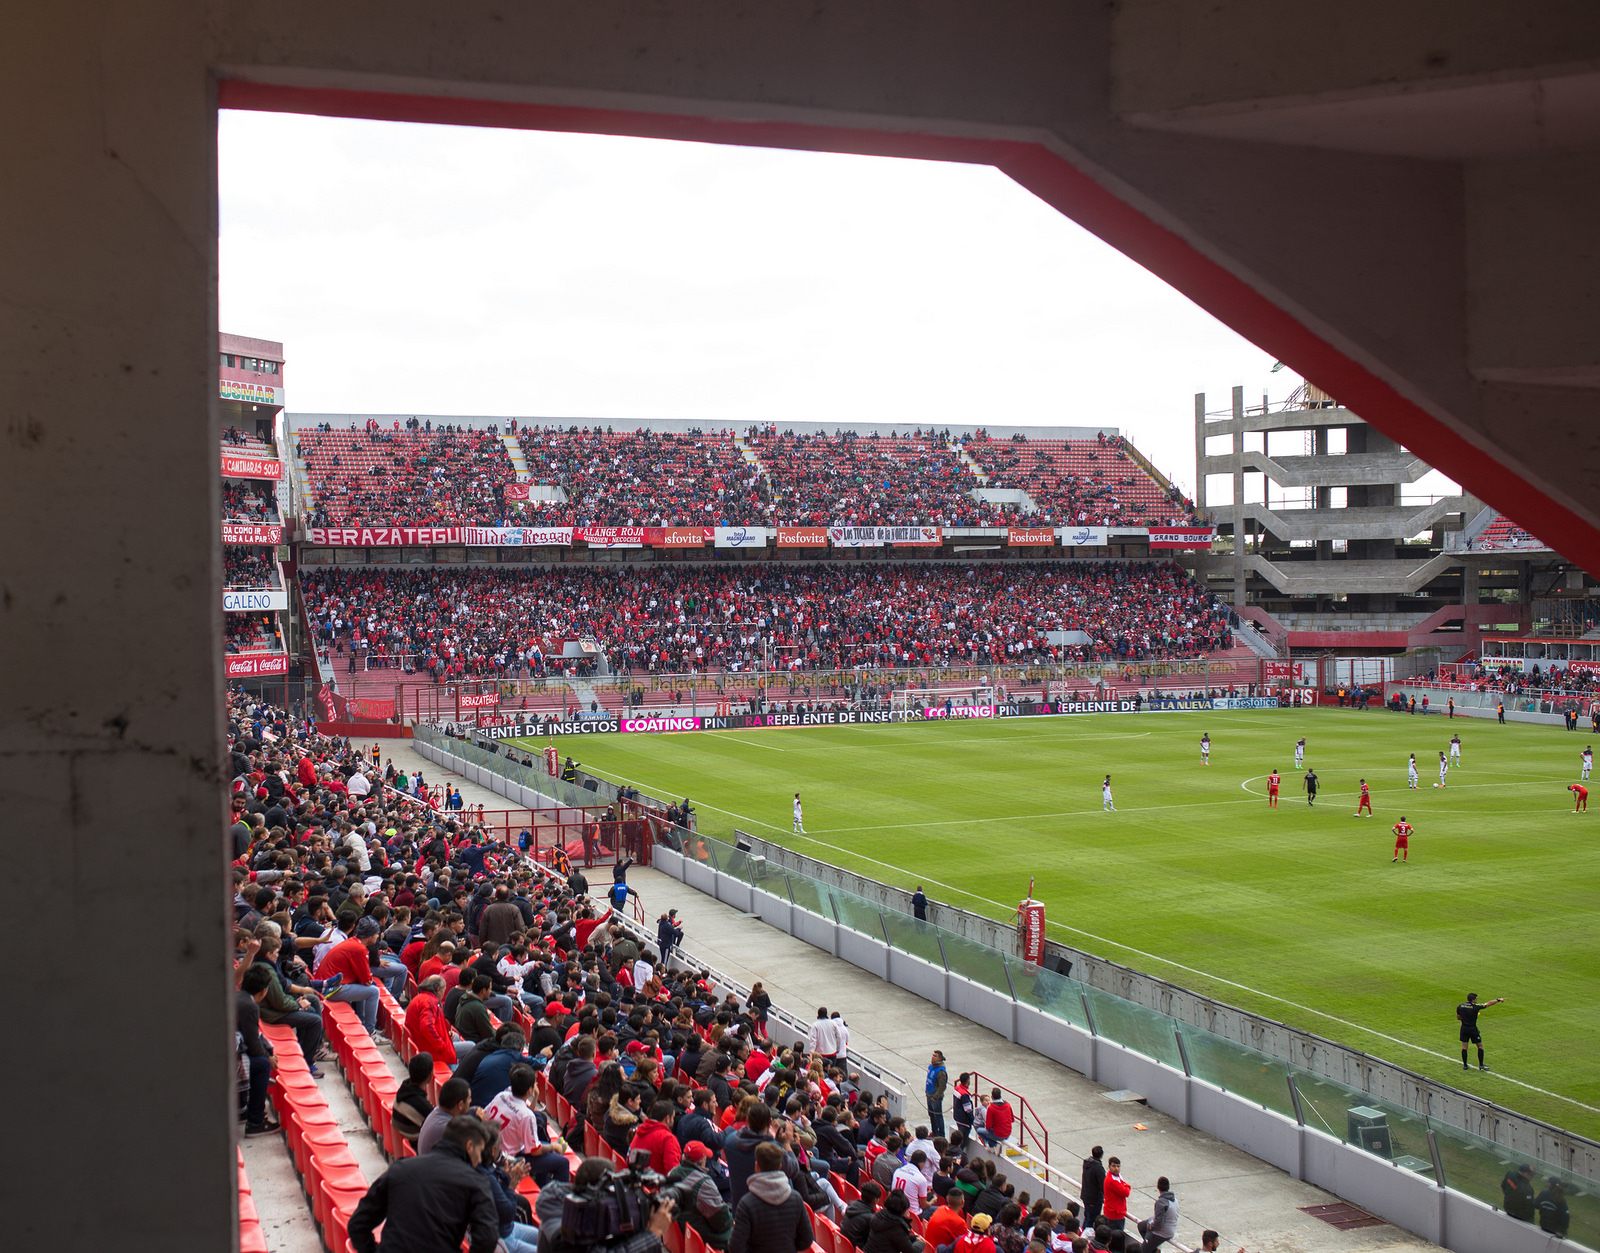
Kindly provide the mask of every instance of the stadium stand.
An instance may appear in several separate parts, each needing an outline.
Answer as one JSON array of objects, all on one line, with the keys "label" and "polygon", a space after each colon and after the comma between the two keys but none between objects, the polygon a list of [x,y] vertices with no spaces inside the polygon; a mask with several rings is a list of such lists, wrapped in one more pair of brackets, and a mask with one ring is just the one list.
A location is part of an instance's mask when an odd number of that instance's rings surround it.
[{"label": "stadium stand", "polygon": [[503,489],[516,475],[505,445],[493,430],[415,429],[381,429],[370,419],[365,430],[303,429],[297,432],[296,452],[305,462],[313,502],[307,511],[308,525],[501,525],[507,518]]},{"label": "stadium stand", "polygon": [[[271,487],[253,480],[223,480],[222,485],[221,517],[223,521],[269,523],[278,523],[281,519],[276,496]],[[264,456],[275,455],[268,451]]]},{"label": "stadium stand", "polygon": [[601,428],[525,426],[518,432],[531,484],[561,488],[566,500],[531,500],[520,517],[536,525],[726,525],[763,523],[772,518],[770,490],[757,469],[747,462],[729,432],[679,433],[643,429],[619,432]]},{"label": "stadium stand", "polygon": [[[568,639],[597,639],[616,672],[750,671],[775,656],[784,668],[807,670],[1058,660],[1135,660],[1200,656],[1232,647],[1229,612],[1175,565],[1059,562],[983,566],[945,564],[861,566],[798,565],[770,571],[696,566],[621,571],[611,566],[565,567],[546,571],[306,569],[300,583],[313,634],[347,674],[377,667],[443,682],[465,678],[525,678],[576,671],[578,663],[560,654]],[[1051,643],[1048,634],[1082,631],[1082,643]]]},{"label": "stadium stand", "polygon": [[1548,546],[1502,514],[1496,516],[1480,534],[1468,542],[1468,549],[1493,550],[1543,548]]},{"label": "stadium stand", "polygon": [[1193,505],[1174,488],[1160,483],[1131,456],[1124,437],[1101,435],[1095,439],[1010,439],[996,442],[981,430],[964,440],[964,449],[987,477],[986,487],[1024,489],[1040,511],[1029,520],[1064,525],[1121,526],[1190,525],[1194,520]]},{"label": "stadium stand", "polygon": [[852,432],[800,434],[770,426],[750,428],[745,438],[770,481],[778,521],[785,524],[996,526],[1005,522],[1007,510],[975,499],[969,494],[981,484],[970,466],[960,460],[945,437],[917,430],[906,436],[859,435]]},{"label": "stadium stand", "polygon": [[275,615],[249,614],[227,614],[225,618],[224,627],[225,649],[228,653],[270,651],[281,652],[283,647],[282,632]]}]

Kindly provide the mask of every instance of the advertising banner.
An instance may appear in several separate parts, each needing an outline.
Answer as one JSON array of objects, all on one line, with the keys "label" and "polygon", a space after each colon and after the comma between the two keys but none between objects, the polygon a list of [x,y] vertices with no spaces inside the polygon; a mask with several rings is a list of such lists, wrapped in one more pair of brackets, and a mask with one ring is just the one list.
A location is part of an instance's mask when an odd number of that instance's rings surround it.
[{"label": "advertising banner", "polygon": [[1045,907],[1043,903],[1030,898],[1019,903],[1017,910],[1020,953],[1025,962],[1043,966],[1045,952]]},{"label": "advertising banner", "polygon": [[1158,695],[1147,701],[1144,708],[1153,711],[1211,711],[1213,707],[1210,698],[1186,697],[1167,697]]},{"label": "advertising banner", "polygon": [[276,545],[282,543],[284,530],[281,525],[232,522],[222,522],[222,543],[234,545]]},{"label": "advertising banner", "polygon": [[713,529],[715,548],[761,548],[766,546],[772,533],[770,528],[762,527],[717,527]]},{"label": "advertising banner", "polygon": [[221,453],[221,473],[223,477],[280,480],[283,475],[282,462],[274,458],[225,452]]},{"label": "advertising banner", "polygon": [[1202,549],[1211,547],[1215,533],[1214,528],[1150,528],[1148,532],[1149,546],[1152,550]]},{"label": "advertising banner", "polygon": [[1058,714],[1138,713],[1141,705],[1132,699],[1115,699],[1113,700],[1094,700],[1060,701],[1052,702],[1051,707]]},{"label": "advertising banner", "polygon": [[846,548],[880,547],[885,545],[904,546],[939,546],[942,536],[941,528],[933,526],[832,526],[827,529],[829,542],[833,547]]},{"label": "advertising banner", "polygon": [[286,610],[288,606],[288,591],[282,588],[259,590],[224,590],[224,612],[274,612]]},{"label": "advertising banner", "polygon": [[1210,702],[1213,709],[1220,711],[1239,710],[1274,709],[1281,707],[1277,697],[1271,697],[1251,697],[1215,698]]},{"label": "advertising banner", "polygon": [[1306,707],[1319,705],[1319,693],[1314,687],[1267,687],[1267,694],[1274,698],[1280,707]]},{"label": "advertising banner", "polygon": [[640,527],[591,526],[579,528],[574,533],[590,548],[618,549],[625,548],[643,548],[646,543],[646,528]]},{"label": "advertising banner", "polygon": [[[1600,673],[1600,661],[1584,659],[1571,659],[1564,663],[1567,669],[1571,671],[1590,673]],[[1552,662],[1551,665],[1559,665],[1559,662]]]},{"label": "advertising banner", "polygon": [[1304,682],[1304,663],[1295,661],[1279,660],[1268,660],[1263,663],[1263,678],[1270,682],[1298,684]]},{"label": "advertising banner", "polygon": [[1062,547],[1100,547],[1108,544],[1108,529],[1104,527],[1078,526],[1062,526],[1057,531]]},{"label": "advertising banner", "polygon": [[663,527],[659,528],[647,528],[648,543],[653,547],[670,548],[699,548],[704,547],[709,536],[706,528],[696,527]]},{"label": "advertising banner", "polygon": [[701,730],[706,720],[698,716],[663,716],[661,717],[644,717],[622,718],[620,730],[624,732],[680,732]]},{"label": "advertising banner", "polygon": [[281,390],[274,386],[252,382],[221,379],[219,383],[219,395],[220,399],[273,406],[279,406],[283,403]]},{"label": "advertising banner", "polygon": [[262,653],[243,653],[230,655],[225,658],[225,676],[230,677],[248,677],[279,675],[288,673],[288,658],[286,654]]},{"label": "advertising banner", "polygon": [[508,502],[525,502],[530,499],[531,485],[527,483],[514,482],[505,484],[503,491],[504,499]]},{"label": "advertising banner", "polygon": [[498,692],[472,694],[468,693],[461,694],[458,699],[459,707],[464,710],[473,709],[484,709],[496,707],[500,703],[501,697]]},{"label": "advertising banner", "polygon": [[1480,657],[1477,664],[1484,669],[1493,671],[1504,670],[1510,670],[1522,672],[1526,669],[1526,660],[1521,657],[1497,656],[1484,655]]},{"label": "advertising banner", "polygon": [[1032,528],[1011,527],[1007,529],[1007,546],[1020,546],[1041,547],[1055,544],[1056,532],[1050,528]]},{"label": "advertising banner", "polygon": [[306,528],[305,543],[315,546],[346,547],[401,547],[447,545],[487,547],[562,546],[572,544],[574,529],[570,527],[476,527],[437,526],[433,527],[372,527]]},{"label": "advertising banner", "polygon": [[792,527],[778,526],[776,546],[780,548],[827,548],[829,541],[829,533],[826,527]]}]

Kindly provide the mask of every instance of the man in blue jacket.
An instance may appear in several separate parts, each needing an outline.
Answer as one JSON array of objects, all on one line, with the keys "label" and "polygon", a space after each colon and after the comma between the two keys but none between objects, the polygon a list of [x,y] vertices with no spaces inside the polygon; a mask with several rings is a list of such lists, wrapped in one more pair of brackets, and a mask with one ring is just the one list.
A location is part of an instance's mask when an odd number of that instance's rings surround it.
[{"label": "man in blue jacket", "polygon": [[948,1078],[944,1055],[941,1050],[934,1050],[926,1073],[925,1091],[932,1135],[937,1137],[946,1135],[943,1109]]}]

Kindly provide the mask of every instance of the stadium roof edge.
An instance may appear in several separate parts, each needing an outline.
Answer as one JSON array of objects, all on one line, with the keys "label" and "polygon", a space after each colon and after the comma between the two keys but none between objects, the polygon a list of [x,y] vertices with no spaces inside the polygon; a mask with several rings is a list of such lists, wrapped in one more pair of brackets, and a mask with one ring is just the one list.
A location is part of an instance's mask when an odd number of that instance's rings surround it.
[{"label": "stadium roof edge", "polygon": [[812,433],[848,430],[863,434],[906,434],[915,430],[937,430],[965,436],[982,429],[995,439],[1008,439],[1014,435],[1044,439],[1092,439],[1102,433],[1110,437],[1121,433],[1113,426],[1020,426],[985,423],[954,423],[912,418],[889,421],[782,421],[760,417],[740,419],[620,418],[566,416],[425,414],[397,413],[313,413],[291,412],[285,414],[290,430],[326,422],[338,429],[376,419],[384,425],[413,418],[482,428],[494,423],[503,426],[514,418],[520,425],[606,427],[624,431],[647,429],[673,433],[694,430],[743,432],[754,425],[775,425],[779,430]]}]

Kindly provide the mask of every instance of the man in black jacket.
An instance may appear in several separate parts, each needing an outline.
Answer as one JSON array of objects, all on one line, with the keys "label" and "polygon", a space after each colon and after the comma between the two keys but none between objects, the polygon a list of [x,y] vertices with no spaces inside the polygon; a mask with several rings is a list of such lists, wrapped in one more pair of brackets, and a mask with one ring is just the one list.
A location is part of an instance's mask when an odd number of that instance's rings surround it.
[{"label": "man in black jacket", "polygon": [[271,968],[253,963],[245,972],[241,982],[241,989],[236,995],[236,1023],[248,1068],[249,1089],[246,1104],[245,1135],[258,1135],[277,1130],[279,1125],[266,1119],[266,1104],[269,1079],[277,1064],[271,1048],[259,1031],[259,1006],[267,995],[273,981]]},{"label": "man in black jacket", "polygon": [[874,1182],[867,1180],[860,1185],[860,1198],[850,1202],[839,1225],[840,1232],[858,1249],[864,1246],[868,1238],[870,1221],[875,1211],[878,1200],[883,1196],[883,1190]]},{"label": "man in black jacket", "polygon": [[494,1253],[499,1236],[498,1218],[487,1177],[476,1170],[489,1139],[482,1123],[471,1115],[452,1118],[439,1145],[426,1154],[396,1162],[373,1183],[350,1220],[348,1234],[356,1253],[377,1253],[376,1227],[384,1224],[383,1253],[432,1253],[440,1249],[457,1249],[470,1234],[470,1253]]},{"label": "man in black jacket", "polygon": [[729,1253],[806,1253],[812,1246],[815,1236],[804,1202],[794,1190],[784,1169],[784,1149],[774,1141],[763,1141],[755,1146],[754,1157],[755,1170],[749,1177],[747,1190],[735,1209],[733,1232],[728,1245]]},{"label": "man in black jacket", "polygon": [[1082,1222],[1084,1231],[1092,1231],[1102,1211],[1104,1196],[1104,1183],[1106,1172],[1102,1159],[1104,1151],[1102,1146],[1096,1145],[1091,1150],[1091,1155],[1083,1161],[1080,1192],[1083,1208]]},{"label": "man in black jacket", "polygon": [[691,1108],[678,1119],[675,1129],[676,1137],[685,1150],[691,1142],[698,1142],[706,1146],[713,1158],[721,1151],[725,1136],[715,1125],[713,1114],[715,1099],[710,1091],[705,1089],[695,1089],[691,1095]]},{"label": "man in black jacket", "polygon": [[902,1191],[897,1190],[890,1193],[883,1206],[869,1221],[867,1241],[863,1247],[863,1253],[923,1253],[924,1242],[912,1234],[908,1215],[911,1208],[909,1195]]}]

